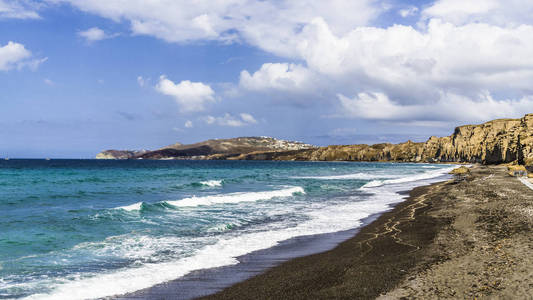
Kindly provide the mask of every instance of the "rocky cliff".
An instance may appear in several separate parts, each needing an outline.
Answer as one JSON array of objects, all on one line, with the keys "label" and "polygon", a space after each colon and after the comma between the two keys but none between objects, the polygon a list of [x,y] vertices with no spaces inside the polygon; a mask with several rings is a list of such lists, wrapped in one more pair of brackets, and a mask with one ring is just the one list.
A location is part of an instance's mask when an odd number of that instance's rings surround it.
[{"label": "rocky cliff", "polygon": [[493,164],[515,162],[528,165],[533,165],[533,114],[528,114],[520,119],[500,119],[491,121],[478,125],[468,125],[457,127],[452,135],[445,137],[432,137],[423,143],[415,143],[410,141],[403,143],[395,144],[357,145],[331,146],[294,151],[282,151],[254,152],[231,157],[213,157],[211,158],[259,160],[300,160],[323,161],[389,161],[412,162],[459,162]]},{"label": "rocky cliff", "polygon": [[302,143],[285,141],[267,137],[249,137],[211,140],[189,145],[175,144],[154,151],[140,152],[109,150],[98,154],[96,158],[131,158],[154,159],[201,159],[256,160],[298,160],[321,161],[387,161],[410,162],[456,162],[494,164],[515,162],[533,167],[533,114],[527,114],[521,119],[500,119],[491,121],[478,125],[468,125],[457,127],[452,135],[445,137],[431,137],[425,142],[416,143],[411,141],[399,144],[351,145],[339,145],[323,147],[316,147]]}]

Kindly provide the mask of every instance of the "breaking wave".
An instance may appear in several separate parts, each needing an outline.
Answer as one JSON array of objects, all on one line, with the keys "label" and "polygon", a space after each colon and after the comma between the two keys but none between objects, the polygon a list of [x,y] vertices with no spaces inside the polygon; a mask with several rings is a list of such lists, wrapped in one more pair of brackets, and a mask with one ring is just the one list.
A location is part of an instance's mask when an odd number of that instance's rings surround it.
[{"label": "breaking wave", "polygon": [[[290,187],[280,190],[253,192],[245,192],[233,193],[199,197],[193,197],[170,201],[165,201],[161,203],[177,207],[187,207],[206,206],[220,204],[227,204],[243,202],[253,202],[261,200],[267,200],[278,197],[289,197],[298,194],[305,194],[304,188],[298,186],[296,187]],[[138,202],[133,204],[114,208],[129,211],[139,211],[143,209],[143,207],[156,204],[148,204],[144,202]]]}]

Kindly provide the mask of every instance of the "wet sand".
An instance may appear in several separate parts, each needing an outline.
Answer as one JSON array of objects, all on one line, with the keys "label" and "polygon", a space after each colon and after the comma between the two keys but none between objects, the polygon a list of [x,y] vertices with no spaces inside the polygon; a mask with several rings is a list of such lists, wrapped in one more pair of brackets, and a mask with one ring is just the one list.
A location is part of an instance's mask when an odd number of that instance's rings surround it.
[{"label": "wet sand", "polygon": [[458,181],[451,180],[412,190],[409,198],[381,216],[350,239],[327,252],[293,259],[251,278],[202,299],[393,299],[478,298],[529,299],[533,298],[533,208],[533,192],[518,180],[507,176],[504,167],[492,166],[474,166],[466,180]]}]

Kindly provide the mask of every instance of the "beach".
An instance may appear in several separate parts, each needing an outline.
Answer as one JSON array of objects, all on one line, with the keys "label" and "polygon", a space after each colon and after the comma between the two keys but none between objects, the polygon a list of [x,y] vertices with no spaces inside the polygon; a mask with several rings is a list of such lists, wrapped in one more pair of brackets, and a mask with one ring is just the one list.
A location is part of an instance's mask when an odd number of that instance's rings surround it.
[{"label": "beach", "polygon": [[[40,235],[26,235],[26,239],[43,236],[55,237],[54,243],[33,241],[34,248],[25,247],[24,241],[5,243],[1,273],[10,274],[2,287],[4,294],[13,298],[27,296],[33,299],[196,299],[321,299],[482,298],[486,297],[529,299],[532,294],[532,257],[533,192],[526,179],[508,176],[506,166],[473,165],[465,175],[458,177],[446,174],[456,166],[434,164],[273,162],[97,161],[13,161],[3,171],[5,176],[21,175],[37,182],[31,192],[12,181],[13,193],[3,202],[13,213],[1,222],[12,224],[6,235],[13,241],[20,240],[21,220],[36,219],[42,224],[65,224],[60,229],[54,226],[26,227]],[[62,259],[61,268],[52,269],[47,262]],[[138,193],[140,186],[153,189],[149,195]],[[87,236],[67,235],[63,232],[87,232]],[[116,175],[125,173],[122,181],[117,183]],[[43,251],[39,246],[53,248],[57,251]],[[41,198],[30,198],[37,191]],[[32,209],[47,205],[49,209]]]},{"label": "beach", "polygon": [[465,180],[459,181],[451,180],[413,189],[408,199],[363,228],[353,237],[327,252],[293,259],[245,281],[203,299],[282,299],[343,298],[348,299],[453,298],[477,298],[484,297],[526,299],[533,295],[533,258],[529,255],[533,249],[533,237],[530,232],[533,224],[533,192],[518,180],[507,175],[505,167],[497,166],[474,166]]},{"label": "beach", "polygon": [[[0,249],[0,294],[9,298],[56,299],[96,299],[108,297],[147,299],[189,299],[212,294],[289,260],[327,251],[353,236],[377,217],[405,200],[405,191],[451,178],[448,174],[455,166],[440,164],[409,164],[366,162],[294,162],[244,161],[67,160],[11,160],[0,165],[0,180],[9,192],[0,202],[0,206],[7,212],[0,225],[5,229]],[[33,182],[31,190],[22,182]]]}]

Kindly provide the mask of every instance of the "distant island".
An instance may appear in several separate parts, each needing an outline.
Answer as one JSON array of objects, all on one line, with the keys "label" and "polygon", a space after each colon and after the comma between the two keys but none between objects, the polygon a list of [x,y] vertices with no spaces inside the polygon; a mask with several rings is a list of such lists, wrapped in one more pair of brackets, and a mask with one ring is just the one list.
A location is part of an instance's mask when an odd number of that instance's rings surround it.
[{"label": "distant island", "polygon": [[285,160],[308,161],[381,161],[404,162],[452,162],[489,164],[514,163],[529,166],[533,166],[533,114],[527,114],[519,119],[499,119],[476,125],[466,125],[457,127],[451,136],[444,137],[431,137],[425,142],[416,142],[408,141],[404,143],[394,144],[386,143],[370,145],[363,144],[351,145],[338,145],[319,147],[299,142],[286,141],[268,137],[242,137],[230,139],[215,139],[188,145],[177,143],[154,151],[142,150],[138,151],[126,150],[107,150],[97,154],[96,159],[194,159],[217,160]]}]

